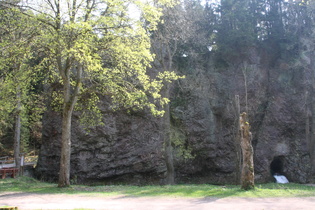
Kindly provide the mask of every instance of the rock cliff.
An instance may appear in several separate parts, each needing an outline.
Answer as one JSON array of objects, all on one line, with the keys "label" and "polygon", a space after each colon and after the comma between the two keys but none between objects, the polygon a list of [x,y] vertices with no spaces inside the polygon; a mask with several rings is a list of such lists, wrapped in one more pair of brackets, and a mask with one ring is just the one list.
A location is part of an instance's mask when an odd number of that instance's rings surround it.
[{"label": "rock cliff", "polygon": [[[207,61],[202,64],[194,62],[188,57],[179,59],[179,71],[187,77],[173,84],[171,99],[171,119],[173,136],[180,139],[180,144],[174,144],[176,183],[238,183],[239,169],[239,146],[236,141],[236,123],[238,119],[235,103],[235,95],[239,95],[241,111],[247,111],[253,139],[255,176],[256,182],[273,182],[272,173],[280,173],[286,175],[290,182],[309,183],[311,168],[309,126],[310,121],[309,116],[310,103],[309,94],[309,72],[300,65],[286,61],[278,57],[271,57],[263,50],[251,49],[249,55],[240,61],[232,62],[225,66],[218,66],[209,54],[202,59]],[[78,124],[77,117],[73,118],[72,139],[71,176],[73,181],[86,182],[124,182],[134,184],[154,184],[163,183],[166,169],[163,152],[163,143],[161,139],[162,127],[162,122],[160,118],[155,118],[145,111],[128,113],[124,111],[113,112],[107,108],[104,100],[103,117],[104,126],[99,126],[87,132]],[[44,117],[42,146],[36,171],[37,175],[45,179],[55,179],[58,175],[61,130],[60,123],[60,115],[49,110]],[[183,150],[189,153],[188,157],[181,155]]]}]

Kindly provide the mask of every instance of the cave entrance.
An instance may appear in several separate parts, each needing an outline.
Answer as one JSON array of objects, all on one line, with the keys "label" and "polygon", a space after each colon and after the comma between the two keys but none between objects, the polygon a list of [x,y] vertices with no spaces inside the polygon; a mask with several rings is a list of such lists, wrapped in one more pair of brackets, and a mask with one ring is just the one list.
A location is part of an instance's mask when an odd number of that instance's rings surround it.
[{"label": "cave entrance", "polygon": [[279,175],[283,175],[283,159],[285,159],[281,156],[277,156],[279,157],[274,157],[274,158],[270,165],[270,171],[272,175],[279,174]]}]

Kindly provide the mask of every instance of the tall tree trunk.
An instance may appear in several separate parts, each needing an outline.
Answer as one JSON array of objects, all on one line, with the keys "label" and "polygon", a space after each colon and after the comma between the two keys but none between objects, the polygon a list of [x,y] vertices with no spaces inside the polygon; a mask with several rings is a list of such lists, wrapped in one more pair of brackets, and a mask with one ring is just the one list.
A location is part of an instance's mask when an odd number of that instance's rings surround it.
[{"label": "tall tree trunk", "polygon": [[[173,149],[172,147],[170,135],[171,135],[170,126],[170,106],[171,105],[167,104],[165,109],[165,113],[163,117],[163,123],[164,127],[163,131],[164,141],[165,159],[167,170],[166,180],[166,184],[171,185],[175,184],[175,171],[173,161]],[[165,84],[165,97],[169,98],[170,84]]]},{"label": "tall tree trunk", "polygon": [[254,173],[253,154],[253,148],[251,143],[252,137],[252,135],[249,129],[250,129],[249,122],[248,124],[246,114],[244,111],[240,116],[240,122],[241,140],[241,144],[243,159],[243,164],[241,178],[241,189],[248,190],[253,189],[254,187]]},{"label": "tall tree trunk", "polygon": [[243,65],[242,71],[244,79],[245,96],[245,110],[247,114],[248,112],[248,90],[247,83],[247,79],[248,67],[249,69],[247,62],[244,62]]},{"label": "tall tree trunk", "polygon": [[235,95],[235,100],[236,118],[235,135],[235,149],[236,153],[235,166],[236,164],[235,176],[236,184],[240,184],[241,176],[242,161],[241,156],[241,148],[240,144],[241,142],[240,123],[239,117],[240,115],[240,104],[239,95]]},{"label": "tall tree trunk", "polygon": [[17,98],[17,102],[15,124],[14,144],[14,157],[16,165],[16,166],[19,170],[21,166],[20,155],[20,151],[21,133],[21,93],[20,86],[17,87],[17,92],[16,96]]},{"label": "tall tree trunk", "polygon": [[66,187],[70,186],[70,168],[71,148],[71,124],[72,112],[73,111],[68,108],[63,109],[62,128],[62,132],[61,147],[60,168],[59,177],[59,181],[58,186],[61,187]]},{"label": "tall tree trunk", "polygon": [[[311,130],[312,126],[311,125],[312,110],[312,105],[308,103],[312,96],[307,90],[305,93],[305,138],[307,143],[307,147],[310,148],[311,148]],[[311,165],[311,175],[313,172],[313,168],[312,164],[313,162],[312,155],[310,155]]]},{"label": "tall tree trunk", "polygon": [[310,57],[310,66],[312,75],[311,77],[312,83],[311,96],[311,128],[310,145],[310,151],[311,161],[312,175],[315,175],[315,57],[314,59],[315,54],[313,50],[312,52],[312,54]]},{"label": "tall tree trunk", "polygon": [[[83,68],[80,64],[77,68],[77,74],[76,85],[74,89],[73,93],[71,93],[71,86],[69,77],[64,77],[63,81],[64,89],[63,115],[62,116],[62,133],[61,144],[60,165],[59,178],[58,187],[66,187],[70,186],[70,170],[71,148],[71,122],[73,110],[78,98],[78,95],[80,91]],[[70,74],[63,74],[66,75]]]},{"label": "tall tree trunk", "polygon": [[[175,183],[175,170],[174,166],[173,149],[171,139],[171,132],[170,111],[170,104],[167,104],[165,108],[165,113],[163,117],[163,135],[162,133],[164,140],[164,150],[165,162],[167,169],[166,180],[166,184],[170,185],[174,185]],[[175,49],[173,52],[168,44],[165,46],[167,59],[161,59],[161,63],[164,72],[173,70],[172,69],[172,62],[174,54],[176,50],[177,45],[175,40]],[[163,97],[168,98],[170,97],[170,83],[166,82],[165,83],[163,89]]]}]

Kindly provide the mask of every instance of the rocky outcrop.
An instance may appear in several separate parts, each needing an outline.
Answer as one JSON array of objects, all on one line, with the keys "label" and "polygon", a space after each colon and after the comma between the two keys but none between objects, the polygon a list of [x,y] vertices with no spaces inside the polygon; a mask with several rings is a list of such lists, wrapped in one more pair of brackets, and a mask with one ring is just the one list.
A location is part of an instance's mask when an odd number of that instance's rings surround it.
[{"label": "rocky outcrop", "polygon": [[[307,71],[300,66],[291,64],[278,58],[270,59],[268,53],[252,48],[250,55],[243,60],[232,63],[225,67],[217,67],[214,61],[210,59],[202,67],[193,64],[180,70],[187,78],[173,84],[171,114],[172,130],[181,141],[180,145],[175,146],[174,154],[184,154],[178,151],[185,149],[190,154],[188,158],[182,155],[175,156],[176,183],[238,183],[240,150],[236,138],[238,114],[235,105],[235,95],[239,95],[241,111],[247,111],[249,115],[249,121],[253,138],[255,176],[256,182],[273,182],[272,173],[282,173],[292,182],[306,183],[310,181],[311,162],[309,148],[309,92]],[[163,143],[161,139],[162,126],[161,119],[153,117],[145,111],[129,113],[123,111],[115,112],[102,108],[104,126],[98,126],[87,132],[79,124],[74,115],[72,134],[71,176],[73,181],[88,181],[125,182],[133,184],[163,183],[166,169],[163,153]],[[58,173],[61,129],[59,115],[51,111],[45,114],[43,129],[43,142],[36,171],[38,176],[45,178],[56,178]]]},{"label": "rocky outcrop", "polygon": [[[73,121],[72,138],[71,165],[71,174],[72,180],[89,182],[90,181],[105,181],[111,177],[111,181],[124,182],[126,179],[135,184],[140,181],[146,183],[156,182],[162,178],[165,171],[162,152],[162,143],[160,139],[159,119],[156,119],[146,113],[137,114],[137,115],[122,113],[104,113],[103,120],[105,124],[87,131],[77,123],[76,117]],[[44,125],[43,139],[44,139],[40,154],[37,170],[37,174],[46,179],[57,179],[59,164],[60,138],[61,134],[60,125],[60,116],[56,117],[56,113],[48,112],[45,118],[46,126]]]}]

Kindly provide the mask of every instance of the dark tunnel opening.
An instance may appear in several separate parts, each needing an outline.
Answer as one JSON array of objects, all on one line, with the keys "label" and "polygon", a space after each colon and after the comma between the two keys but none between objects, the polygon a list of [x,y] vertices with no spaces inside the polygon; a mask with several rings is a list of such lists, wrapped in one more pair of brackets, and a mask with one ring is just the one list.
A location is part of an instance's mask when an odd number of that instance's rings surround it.
[{"label": "dark tunnel opening", "polygon": [[279,174],[283,175],[283,157],[275,157],[271,163],[270,166],[270,171],[272,175],[278,174],[279,176]]}]

